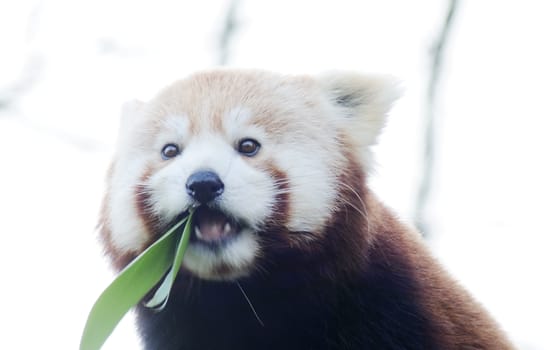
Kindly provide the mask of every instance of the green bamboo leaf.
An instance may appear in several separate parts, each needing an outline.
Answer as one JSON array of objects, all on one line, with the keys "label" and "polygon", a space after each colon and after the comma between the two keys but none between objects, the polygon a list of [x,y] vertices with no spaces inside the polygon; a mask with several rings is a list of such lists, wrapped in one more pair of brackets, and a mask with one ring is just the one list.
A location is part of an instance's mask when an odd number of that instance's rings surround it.
[{"label": "green bamboo leaf", "polygon": [[[131,262],[103,292],[93,306],[87,320],[80,343],[80,350],[96,350],[100,348],[127,311],[141,300],[162,278],[172,265],[177,253],[176,248],[178,241],[182,241],[176,231],[187,219],[187,217],[176,224],[159,239]],[[189,230],[189,225],[185,225],[185,231]]]},{"label": "green bamboo leaf", "polygon": [[157,311],[163,310],[169,298],[171,288],[176,278],[177,273],[180,269],[182,263],[183,257],[189,242],[191,225],[192,225],[192,216],[190,211],[190,216],[188,217],[188,221],[185,226],[181,237],[178,243],[176,253],[173,262],[173,264],[160,286],[150,300],[144,304],[147,307],[155,309]]}]

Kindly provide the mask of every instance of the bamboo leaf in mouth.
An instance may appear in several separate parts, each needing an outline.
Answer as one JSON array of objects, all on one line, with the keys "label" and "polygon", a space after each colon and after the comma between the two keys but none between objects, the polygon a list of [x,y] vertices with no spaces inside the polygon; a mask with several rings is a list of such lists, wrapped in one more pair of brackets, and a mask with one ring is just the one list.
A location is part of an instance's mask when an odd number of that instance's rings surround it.
[{"label": "bamboo leaf in mouth", "polygon": [[[157,284],[162,282],[150,300],[143,302],[145,306],[160,311],[164,308],[169,298],[171,288],[182,263],[183,257],[188,245],[191,231],[193,208],[191,208],[186,217],[176,223],[155,242],[140,254],[128,265],[124,268],[107,288],[101,294],[90,311],[82,336],[80,344],[80,350],[95,350],[100,349],[124,315],[135,305],[145,297]],[[184,224],[184,229],[180,229]]]}]

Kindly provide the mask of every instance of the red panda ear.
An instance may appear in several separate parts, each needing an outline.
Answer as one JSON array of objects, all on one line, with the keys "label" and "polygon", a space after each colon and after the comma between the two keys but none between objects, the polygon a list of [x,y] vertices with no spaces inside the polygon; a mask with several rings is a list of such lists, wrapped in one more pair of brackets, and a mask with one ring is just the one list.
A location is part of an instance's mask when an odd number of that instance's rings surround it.
[{"label": "red panda ear", "polygon": [[355,144],[361,146],[369,146],[375,143],[378,136],[386,121],[386,115],[394,101],[401,95],[401,89],[399,83],[395,78],[388,76],[369,76],[351,72],[330,72],[320,77],[319,81],[336,111],[338,122]]}]

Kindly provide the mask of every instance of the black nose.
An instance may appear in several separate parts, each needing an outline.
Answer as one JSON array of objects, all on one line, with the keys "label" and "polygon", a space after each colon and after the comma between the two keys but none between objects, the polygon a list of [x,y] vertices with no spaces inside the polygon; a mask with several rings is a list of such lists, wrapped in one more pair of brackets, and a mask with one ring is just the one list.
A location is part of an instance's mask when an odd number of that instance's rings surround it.
[{"label": "black nose", "polygon": [[224,190],[224,185],[223,183],[217,174],[211,171],[198,171],[189,177],[186,183],[186,189],[188,194],[202,204],[207,203],[221,195]]}]

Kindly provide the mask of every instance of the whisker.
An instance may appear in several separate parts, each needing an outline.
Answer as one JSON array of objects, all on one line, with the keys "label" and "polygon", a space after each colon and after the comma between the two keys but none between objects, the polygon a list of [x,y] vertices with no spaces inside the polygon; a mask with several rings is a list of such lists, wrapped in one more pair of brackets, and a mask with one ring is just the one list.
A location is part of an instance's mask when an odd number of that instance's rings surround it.
[{"label": "whisker", "polygon": [[250,300],[247,295],[243,289],[241,285],[237,280],[236,283],[243,295],[250,307],[254,315],[262,327],[264,327],[264,323],[263,322],[260,318]]},{"label": "whisker", "polygon": [[367,208],[364,201],[361,197],[359,193],[355,191],[352,187],[347,184],[343,182],[339,183],[348,189],[354,194],[355,198],[359,200],[363,209],[358,208],[355,204],[343,198],[343,202],[351,207],[361,214],[364,219],[365,219],[367,226],[367,231],[370,231],[370,223],[367,211]]}]

